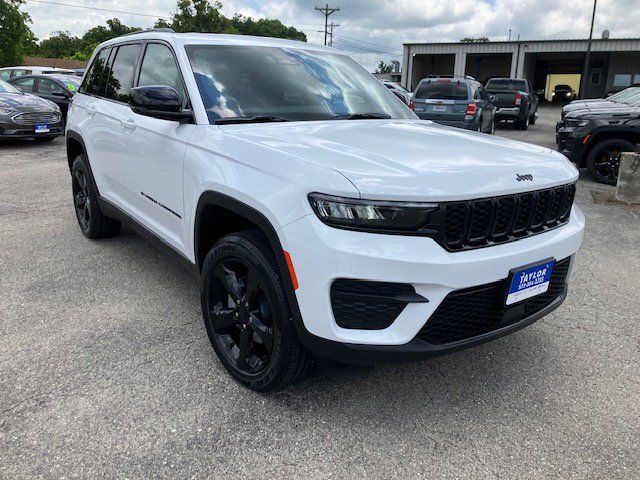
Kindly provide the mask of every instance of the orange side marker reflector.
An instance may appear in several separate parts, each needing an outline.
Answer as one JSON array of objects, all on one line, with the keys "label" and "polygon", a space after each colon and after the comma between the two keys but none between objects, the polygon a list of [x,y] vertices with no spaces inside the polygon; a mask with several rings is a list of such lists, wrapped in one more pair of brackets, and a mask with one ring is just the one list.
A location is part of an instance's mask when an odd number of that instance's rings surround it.
[{"label": "orange side marker reflector", "polygon": [[591,136],[591,134],[587,134],[583,140],[583,144],[586,144],[589,140]]},{"label": "orange side marker reflector", "polygon": [[283,251],[289,272],[292,283],[294,290],[297,290],[299,285],[290,254],[287,251],[283,250]]}]

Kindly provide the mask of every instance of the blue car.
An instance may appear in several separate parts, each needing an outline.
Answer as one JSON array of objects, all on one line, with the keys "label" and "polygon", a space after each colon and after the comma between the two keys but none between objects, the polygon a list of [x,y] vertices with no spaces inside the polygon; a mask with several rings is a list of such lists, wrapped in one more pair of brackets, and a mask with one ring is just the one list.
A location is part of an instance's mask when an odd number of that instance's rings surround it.
[{"label": "blue car", "polygon": [[430,120],[445,125],[492,134],[495,132],[495,109],[490,97],[482,84],[470,77],[449,77],[439,76],[422,79],[416,88],[409,107],[422,119]]}]

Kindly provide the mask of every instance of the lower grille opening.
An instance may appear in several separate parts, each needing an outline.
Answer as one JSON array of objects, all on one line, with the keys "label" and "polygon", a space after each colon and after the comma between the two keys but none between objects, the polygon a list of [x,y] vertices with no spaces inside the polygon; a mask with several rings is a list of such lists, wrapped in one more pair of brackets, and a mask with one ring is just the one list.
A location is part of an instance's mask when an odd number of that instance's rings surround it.
[{"label": "lower grille opening", "polygon": [[415,293],[413,286],[409,284],[378,282],[344,279],[337,279],[331,286],[331,300],[334,317],[337,325],[343,328],[349,329],[378,330],[388,328],[400,314],[408,303],[412,301],[426,301]]},{"label": "lower grille opening", "polygon": [[564,293],[570,264],[570,257],[556,262],[552,274],[547,292],[506,307],[505,301],[509,285],[509,278],[489,284],[455,291],[450,293],[438,307],[418,334],[417,338],[433,344],[444,344],[463,340],[487,333],[517,322],[546,308]]}]

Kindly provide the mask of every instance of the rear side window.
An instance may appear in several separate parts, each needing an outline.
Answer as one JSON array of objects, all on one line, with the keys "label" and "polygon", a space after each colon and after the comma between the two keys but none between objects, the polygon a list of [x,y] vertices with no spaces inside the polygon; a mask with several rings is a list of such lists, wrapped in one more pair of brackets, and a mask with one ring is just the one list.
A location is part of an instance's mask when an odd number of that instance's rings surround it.
[{"label": "rear side window", "polygon": [[178,67],[171,51],[167,46],[153,43],[147,46],[143,61],[141,66],[138,86],[143,86],[160,85],[173,87],[184,101],[184,89]]},{"label": "rear side window", "polygon": [[103,78],[106,70],[110,52],[111,52],[111,48],[106,48],[100,51],[87,71],[82,84],[78,92],[94,95],[101,95],[101,81]]},{"label": "rear side window", "polygon": [[58,84],[50,80],[41,78],[38,85],[38,93],[45,95],[52,95],[56,93],[64,94],[63,88]]},{"label": "rear side window", "polygon": [[430,80],[420,84],[416,92],[415,97],[419,99],[440,99],[463,100],[468,99],[468,88],[466,83],[457,80],[440,79],[436,80]]},{"label": "rear side window", "polygon": [[13,85],[19,88],[24,92],[29,93],[33,92],[35,79],[34,77],[27,77],[29,78],[25,78],[17,80],[13,82]]},{"label": "rear side window", "polygon": [[105,92],[105,97],[111,99],[118,101],[125,102],[129,102],[129,95],[132,87],[137,60],[141,50],[141,44],[128,44],[119,47],[112,65],[109,77],[107,81]]}]

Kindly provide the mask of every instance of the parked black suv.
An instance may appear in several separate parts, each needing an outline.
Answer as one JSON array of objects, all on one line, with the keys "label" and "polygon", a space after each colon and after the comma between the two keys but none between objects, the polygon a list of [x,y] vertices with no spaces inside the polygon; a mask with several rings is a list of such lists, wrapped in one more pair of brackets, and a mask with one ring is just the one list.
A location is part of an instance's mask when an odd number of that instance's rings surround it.
[{"label": "parked black suv", "polygon": [[538,104],[538,98],[531,87],[529,81],[525,79],[505,78],[494,78],[487,81],[486,88],[488,94],[496,97],[496,109],[495,116],[497,121],[507,120],[514,122],[514,127],[525,130],[531,125],[535,124]]},{"label": "parked black suv", "polygon": [[591,177],[599,183],[615,185],[617,181],[621,152],[635,151],[635,145],[640,143],[640,105],[632,105],[616,106],[594,110],[580,110],[566,114],[556,127],[556,140],[559,150],[579,167],[586,167]]}]

